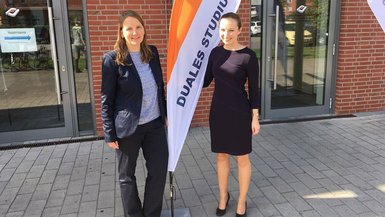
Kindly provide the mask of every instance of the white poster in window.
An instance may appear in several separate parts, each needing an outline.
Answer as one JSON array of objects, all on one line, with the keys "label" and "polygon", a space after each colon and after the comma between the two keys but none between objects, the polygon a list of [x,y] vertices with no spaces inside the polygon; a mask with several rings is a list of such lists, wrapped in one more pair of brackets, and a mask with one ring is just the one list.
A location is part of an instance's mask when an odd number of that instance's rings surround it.
[{"label": "white poster in window", "polygon": [[368,0],[368,3],[371,9],[379,23],[385,33],[385,0]]},{"label": "white poster in window", "polygon": [[4,53],[29,52],[32,52],[37,51],[37,45],[36,40],[35,29],[33,28],[11,28],[7,29],[0,29],[0,34],[1,52]]}]

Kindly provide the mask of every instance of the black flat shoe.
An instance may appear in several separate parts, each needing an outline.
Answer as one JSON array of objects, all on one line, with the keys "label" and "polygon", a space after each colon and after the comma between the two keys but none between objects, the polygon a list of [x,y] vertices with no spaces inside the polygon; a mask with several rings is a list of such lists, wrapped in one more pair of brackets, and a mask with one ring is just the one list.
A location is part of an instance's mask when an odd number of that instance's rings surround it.
[{"label": "black flat shoe", "polygon": [[247,209],[247,201],[245,204],[245,212],[242,214],[240,214],[236,213],[236,217],[246,217]]},{"label": "black flat shoe", "polygon": [[227,193],[227,200],[225,209],[221,209],[218,207],[217,206],[216,212],[216,216],[222,216],[226,214],[226,210],[230,199],[230,195],[231,194]]}]

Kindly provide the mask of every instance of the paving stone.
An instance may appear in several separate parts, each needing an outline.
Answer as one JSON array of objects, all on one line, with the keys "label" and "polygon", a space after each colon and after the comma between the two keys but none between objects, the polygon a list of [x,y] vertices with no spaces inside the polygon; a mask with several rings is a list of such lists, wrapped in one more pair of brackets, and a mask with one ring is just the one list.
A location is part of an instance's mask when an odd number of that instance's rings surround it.
[{"label": "paving stone", "polygon": [[84,166],[82,167],[74,167],[72,171],[71,177],[71,181],[80,180],[84,180],[85,178],[86,173],[87,169],[88,168]]},{"label": "paving stone", "polygon": [[53,184],[52,190],[65,189],[67,189],[68,186],[70,181],[70,176],[71,178],[70,174],[68,175],[57,175],[55,178],[55,180]]},{"label": "paving stone", "polygon": [[370,212],[370,210],[361,202],[356,199],[346,199],[342,201],[352,210],[357,214],[362,214]]},{"label": "paving stone", "polygon": [[301,197],[299,196],[297,192],[288,192],[283,194],[284,198],[298,211],[300,212],[300,213],[304,211],[310,210],[312,209],[310,205]]},{"label": "paving stone", "polygon": [[5,187],[9,188],[20,187],[22,186],[26,176],[27,176],[27,173],[21,173],[17,174],[14,174],[10,180],[9,179],[7,186]]},{"label": "paving stone", "polygon": [[112,208],[103,208],[105,209],[101,209],[97,210],[96,215],[96,217],[110,217],[114,215],[114,209]]},{"label": "paving stone", "polygon": [[32,166],[26,178],[30,179],[33,178],[40,178],[44,171],[45,165],[36,165]]},{"label": "paving stone", "polygon": [[56,177],[57,171],[58,170],[49,170],[45,169],[40,179],[39,185],[40,184],[52,184],[54,181]]},{"label": "paving stone", "polygon": [[263,192],[267,199],[268,199],[274,204],[284,203],[287,202],[285,198],[272,186],[268,186],[268,187],[261,188],[262,193]]},{"label": "paving stone", "polygon": [[19,212],[13,212],[7,213],[5,217],[22,217],[24,213],[25,212],[21,211]]},{"label": "paving stone", "polygon": [[82,202],[97,201],[99,193],[99,185],[88,185],[90,186],[85,186],[83,189],[82,198]]},{"label": "paving stone", "polygon": [[84,186],[84,180],[76,180],[74,181],[70,181],[68,186],[67,189],[67,195],[69,195],[82,194]]},{"label": "paving stone", "polygon": [[378,215],[376,213],[372,212],[368,212],[366,213],[360,214],[359,217],[378,217]]},{"label": "paving stone", "polygon": [[4,168],[9,169],[16,168],[20,165],[24,158],[25,157],[18,157],[17,158],[16,153],[8,162]]},{"label": "paving stone", "polygon": [[185,175],[183,175],[175,174],[174,177],[174,182],[176,182],[178,186],[179,189],[188,189],[193,187],[192,181],[190,180],[189,176]]},{"label": "paving stone", "polygon": [[81,195],[80,194],[78,195],[73,195],[67,196],[65,197],[63,207],[62,205],[61,215],[74,213],[75,214],[77,215],[78,211],[79,211]]},{"label": "paving stone", "polygon": [[341,216],[345,216],[354,217],[359,216],[356,213],[347,206],[345,205],[342,205],[338,206],[333,206],[333,209]]},{"label": "paving stone", "polygon": [[369,208],[369,209],[375,213],[380,216],[385,216],[385,206],[381,203],[377,202],[379,201],[371,200],[373,201],[364,201],[363,204]]},{"label": "paving stone", "polygon": [[32,193],[34,192],[37,185],[38,185],[39,179],[40,178],[33,178],[31,179],[25,179],[18,193],[19,194],[25,194]]},{"label": "paving stone", "polygon": [[29,152],[30,148],[20,148],[18,149],[17,149],[15,154],[14,155],[15,158],[24,158],[27,154]]},{"label": "paving stone", "polygon": [[290,203],[284,203],[280,204],[276,204],[275,206],[280,212],[283,216],[297,217],[301,217],[300,213],[297,212]]},{"label": "paving stone", "polygon": [[98,203],[97,205],[98,209],[102,209],[114,207],[114,191],[102,191],[100,192],[99,193],[98,199]]},{"label": "paving stone", "polygon": [[72,162],[62,162],[59,169],[58,174],[59,175],[71,175],[73,169],[74,163]]},{"label": "paving stone", "polygon": [[50,161],[48,161],[45,169],[50,170],[55,170],[53,169],[58,170],[60,168],[61,160],[61,158],[54,158],[52,159],[52,158],[48,160]]},{"label": "paving stone", "polygon": [[[102,191],[114,190],[115,188],[115,184],[114,186],[115,180],[115,176],[102,176],[101,179],[100,186],[99,190]],[[138,180],[137,183],[139,183]]]},{"label": "paving stone", "polygon": [[7,169],[5,168],[1,170],[0,173],[0,182],[8,182],[12,177],[16,169],[15,168],[11,168]]},{"label": "paving stone", "polygon": [[26,210],[24,215],[27,216],[41,216],[43,212],[45,204],[46,204],[46,200],[36,200],[32,199],[32,200],[29,204]]},{"label": "paving stone", "polygon": [[8,212],[14,212],[21,211],[25,212],[24,211],[27,207],[32,197],[32,194],[20,194],[22,195],[17,195],[15,199],[12,203],[11,207],[10,207]]},{"label": "paving stone", "polygon": [[78,214],[76,213],[72,213],[68,214],[62,214],[58,217],[78,217]]},{"label": "paving stone", "polygon": [[314,188],[318,188],[322,187],[317,181],[307,174],[296,174],[296,177],[308,187],[312,189]]},{"label": "paving stone", "polygon": [[100,184],[101,178],[101,172],[99,171],[93,171],[91,172],[87,172],[85,176],[85,185],[91,185]]},{"label": "paving stone", "polygon": [[304,166],[300,167],[300,168],[305,171],[304,172],[311,176],[314,179],[318,179],[323,178],[326,176],[324,175],[319,171],[315,168],[313,166],[309,165],[310,166]]},{"label": "paving stone", "polygon": [[[385,216],[385,198],[382,188],[385,178],[385,124],[384,115],[379,118],[350,118],[279,124],[263,125],[260,135],[253,137],[253,151],[250,155],[252,166],[252,178],[248,195],[248,216],[257,217],[299,216],[308,217],[329,217],[338,216],[347,217],[360,216],[364,217]],[[0,217],[7,216],[56,216],[74,217],[78,216],[124,216],[120,195],[115,152],[100,141],[96,141],[32,148],[0,151]],[[176,199],[174,203],[175,208],[189,208],[192,217],[214,216],[217,203],[218,187],[216,169],[216,158],[210,149],[210,132],[207,128],[194,128],[189,131],[175,174]],[[239,193],[237,164],[233,156],[230,162],[229,190],[231,194],[229,211],[225,217],[234,215],[237,197]],[[145,163],[141,152],[138,159],[136,175],[141,199],[142,199],[146,172]],[[317,198],[324,193],[331,193],[343,190],[352,191],[355,195],[344,198]],[[169,209],[170,203],[168,186],[166,186],[163,202],[163,210]],[[316,196],[312,200],[304,196]]]},{"label": "paving stone", "polygon": [[264,216],[279,216],[281,215],[279,211],[276,208],[269,200],[264,197],[260,197],[262,198],[256,198],[255,201],[256,205],[258,209],[263,215]]},{"label": "paving stone", "polygon": [[[96,216],[97,206],[97,201],[91,201],[87,202],[83,202],[80,204],[79,215],[77,216],[82,217],[92,217]],[[109,215],[112,216],[114,215]]]},{"label": "paving stone", "polygon": [[48,199],[47,204],[46,203],[45,207],[55,207],[62,206],[64,201],[64,199],[66,195],[66,190],[54,190],[56,191],[51,191],[51,192]]},{"label": "paving stone", "polygon": [[29,172],[29,171],[31,168],[34,162],[34,161],[23,160],[19,165],[15,172],[16,173],[25,173]]},{"label": "paving stone", "polygon": [[90,143],[83,143],[79,148],[78,152],[78,156],[83,156],[81,155],[89,156],[92,146],[92,144]]},{"label": "paving stone", "polygon": [[34,165],[46,165],[49,160],[50,157],[53,151],[54,146],[46,146],[40,153],[36,160],[35,159]]},{"label": "paving stone", "polygon": [[20,188],[5,188],[2,192],[0,196],[0,205],[11,205],[13,201],[16,196],[19,189]]},{"label": "paving stone", "polygon": [[36,201],[39,200],[47,200],[50,194],[51,189],[52,185],[53,184],[38,184],[36,188],[34,194],[33,192],[32,200]]},{"label": "paving stone", "polygon": [[62,159],[66,151],[68,144],[59,144],[61,145],[56,145],[54,150],[53,151],[51,155],[51,159]]},{"label": "paving stone", "polygon": [[285,168],[281,169],[277,169],[276,172],[279,176],[281,179],[285,180],[286,183],[289,183],[298,182],[297,176],[296,178],[290,171]]},{"label": "paving stone", "polygon": [[269,178],[270,183],[271,182],[275,189],[277,189],[280,193],[284,193],[293,191],[293,189],[283,180],[279,177],[275,177],[273,178]]},{"label": "paving stone", "polygon": [[205,179],[199,179],[191,181],[193,182],[194,189],[197,191],[197,195],[200,197],[204,195],[210,194],[212,193],[210,188],[208,184]]},{"label": "paving stone", "polygon": [[15,150],[11,151],[4,152],[1,156],[0,161],[0,165],[5,165],[9,162],[7,161],[10,161],[15,154]]},{"label": "paving stone", "polygon": [[6,215],[8,210],[10,206],[11,205],[0,205],[0,216],[5,216]]},{"label": "paving stone", "polygon": [[307,201],[314,209],[315,210],[322,216],[335,217],[339,216],[338,213],[337,213],[332,209],[324,202],[320,200],[314,199],[309,199],[311,200],[307,200]]},{"label": "paving stone", "polygon": [[321,217],[321,215],[315,210],[307,210],[309,211],[305,211],[301,213],[302,217]]},{"label": "paving stone", "polygon": [[204,206],[193,206],[195,207],[190,207],[189,209],[191,216],[200,216],[204,217],[207,216],[207,215],[203,207]]},{"label": "paving stone", "polygon": [[1,182],[0,183],[0,195],[3,190],[9,183],[5,181]]},{"label": "paving stone", "polygon": [[59,207],[49,207],[44,209],[43,212],[42,217],[58,217],[60,215],[61,207],[61,206]]},{"label": "paving stone", "polygon": [[186,206],[187,207],[191,207],[196,206],[201,204],[199,197],[195,191],[194,189],[182,189],[181,192],[181,196],[183,199]]}]

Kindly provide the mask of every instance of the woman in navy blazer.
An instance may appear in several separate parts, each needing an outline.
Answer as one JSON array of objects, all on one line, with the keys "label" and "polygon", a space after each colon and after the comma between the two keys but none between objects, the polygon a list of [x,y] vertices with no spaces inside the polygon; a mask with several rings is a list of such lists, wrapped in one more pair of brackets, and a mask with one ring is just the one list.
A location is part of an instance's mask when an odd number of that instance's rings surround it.
[{"label": "woman in navy blazer", "polygon": [[[168,157],[168,150],[165,129],[166,107],[164,89],[164,85],[158,51],[156,47],[147,44],[144,23],[139,14],[131,10],[123,12],[119,20],[117,40],[113,50],[104,54],[102,68],[102,87],[101,91],[102,117],[105,141],[108,146],[116,150],[118,161],[118,169],[121,194],[125,216],[136,217],[159,217],[162,209],[162,201],[167,171]],[[141,147],[146,163],[147,173],[143,205],[139,198],[135,174],[136,162]]]}]

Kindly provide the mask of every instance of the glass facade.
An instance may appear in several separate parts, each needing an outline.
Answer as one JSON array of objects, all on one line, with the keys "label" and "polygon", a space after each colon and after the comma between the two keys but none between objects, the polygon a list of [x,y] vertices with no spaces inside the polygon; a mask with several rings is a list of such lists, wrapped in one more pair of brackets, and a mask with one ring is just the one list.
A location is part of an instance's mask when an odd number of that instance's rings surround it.
[{"label": "glass facade", "polygon": [[68,10],[68,22],[70,31],[71,47],[72,65],[73,73],[75,84],[75,89],[77,109],[78,125],[79,131],[93,131],[93,121],[91,100],[90,89],[90,78],[89,74],[86,47],[86,38],[84,22],[82,2],[77,0],[67,0]]},{"label": "glass facade", "polygon": [[64,120],[63,107],[61,99],[59,81],[59,74],[55,72],[53,62],[52,43],[50,37],[52,30],[49,24],[48,6],[46,1],[1,1],[0,16],[1,20],[0,27],[1,46],[0,71],[0,132],[15,131],[57,127],[64,126]]},{"label": "glass facade", "polygon": [[270,10],[279,16],[270,28],[272,33],[271,49],[272,57],[271,65],[273,70],[271,75],[274,82],[271,92],[271,109],[276,109],[300,107],[323,105],[324,101],[327,55],[327,44],[329,16],[329,1],[294,0],[292,1],[275,1],[275,4],[271,4]]},{"label": "glass facade", "polygon": [[[32,129],[43,138],[48,129],[55,129],[55,133],[62,131],[62,135],[94,134],[94,120],[91,101],[90,81],[91,77],[87,66],[87,39],[85,32],[82,1],[64,0],[57,1],[43,0],[26,1],[20,0],[6,1],[0,0],[0,38],[1,42],[0,65],[0,133],[10,133],[19,132],[21,138],[24,132],[30,131],[24,135],[31,135]],[[59,9],[66,4],[68,12],[64,13]],[[72,60],[68,61],[67,56],[71,56]],[[71,44],[66,43],[68,38]]]}]

